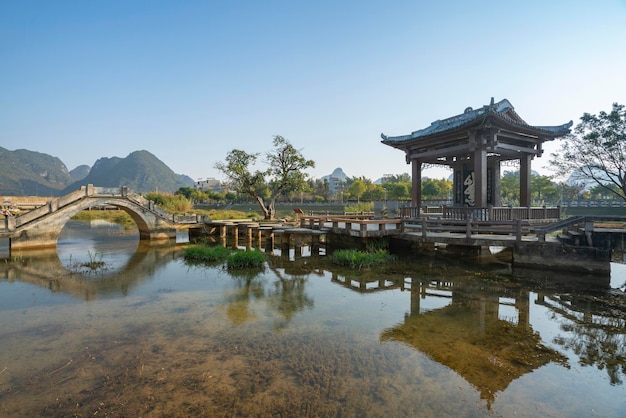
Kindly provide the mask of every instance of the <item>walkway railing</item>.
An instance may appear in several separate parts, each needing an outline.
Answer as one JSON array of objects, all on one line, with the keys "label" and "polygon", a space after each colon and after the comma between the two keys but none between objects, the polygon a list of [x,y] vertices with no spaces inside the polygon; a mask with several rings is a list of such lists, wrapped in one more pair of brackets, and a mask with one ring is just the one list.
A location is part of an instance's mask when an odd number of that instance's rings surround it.
[{"label": "walkway railing", "polygon": [[416,219],[421,216],[434,215],[439,215],[442,219],[465,220],[471,219],[478,221],[510,221],[519,220],[542,221],[558,221],[561,217],[561,211],[560,207],[486,207],[479,208],[467,207],[432,207],[428,206],[423,208],[413,207],[400,207],[400,217],[404,219]]}]

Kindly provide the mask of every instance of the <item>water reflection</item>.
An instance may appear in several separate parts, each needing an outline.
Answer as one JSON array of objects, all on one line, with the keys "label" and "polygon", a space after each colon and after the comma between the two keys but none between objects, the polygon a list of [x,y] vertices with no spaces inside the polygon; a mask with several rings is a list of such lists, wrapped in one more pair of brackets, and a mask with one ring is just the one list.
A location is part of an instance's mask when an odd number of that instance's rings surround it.
[{"label": "water reflection", "polygon": [[[271,248],[265,270],[228,271],[221,265],[183,264],[179,245],[152,246],[140,244],[118,256],[115,270],[100,274],[75,273],[61,252],[36,252],[2,265],[0,284],[0,415],[13,416],[140,416],[483,416],[489,414],[500,416],[621,416],[624,404],[625,342],[625,306],[610,302],[601,292],[591,294],[549,284],[541,277],[524,286],[512,280],[510,270],[499,267],[475,267],[430,259],[401,261],[381,268],[359,271],[332,266],[327,257],[314,255],[303,246],[301,250]],[[79,234],[72,237],[72,255],[86,249],[114,253],[121,245]],[[30,299],[9,303],[4,299],[23,291]],[[45,295],[58,298],[55,304],[42,301]]]},{"label": "water reflection", "polygon": [[[13,255],[13,262],[0,265],[0,274],[11,280],[19,278],[20,281],[46,288],[53,292],[61,292],[84,300],[128,294],[131,289],[180,256],[181,248],[169,243],[153,243],[149,241],[139,241],[137,230],[129,230],[109,222],[91,223],[70,221],[60,235],[57,247],[33,251],[25,251]],[[92,269],[81,265],[95,259],[103,261],[103,266]]]},{"label": "water reflection", "polygon": [[[555,362],[567,367],[567,357],[541,343],[541,337],[529,324],[529,293],[523,290],[512,291],[495,287],[488,288],[458,281],[444,283],[438,282],[413,282],[411,292],[411,308],[401,324],[385,330],[381,335],[381,341],[397,341],[409,345],[460,374],[463,378],[479,390],[481,399],[485,399],[490,407],[497,393],[505,390],[512,381],[550,362]],[[421,301],[431,298],[447,298],[449,303],[437,309],[424,311],[420,309]],[[502,316],[501,307],[513,307],[515,315]]]}]

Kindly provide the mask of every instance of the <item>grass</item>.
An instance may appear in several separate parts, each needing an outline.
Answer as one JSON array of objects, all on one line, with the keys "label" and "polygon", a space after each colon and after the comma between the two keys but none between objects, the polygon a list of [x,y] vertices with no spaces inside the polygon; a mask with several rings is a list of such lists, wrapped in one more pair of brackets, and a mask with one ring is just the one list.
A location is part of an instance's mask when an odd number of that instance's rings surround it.
[{"label": "grass", "polygon": [[253,267],[262,267],[266,260],[265,253],[257,250],[233,251],[221,246],[191,246],[184,250],[183,256],[186,261],[195,262],[226,262],[227,269],[243,269]]},{"label": "grass", "polygon": [[102,261],[103,255],[102,253],[91,253],[89,250],[88,253],[89,261],[83,262],[72,262],[72,258],[70,255],[70,270],[79,273],[90,273],[103,272],[108,269],[106,262]]},{"label": "grass", "polygon": [[332,253],[331,260],[335,264],[352,268],[360,269],[372,266],[386,263],[393,260],[393,256],[389,254],[387,250],[381,249],[371,252],[367,252],[350,249],[345,249],[343,250],[338,250]]},{"label": "grass", "polygon": [[135,226],[135,223],[129,214],[122,210],[85,210],[76,214],[72,219],[82,221],[90,221],[95,219],[99,219],[106,220],[111,222],[122,226],[126,228],[131,228]]},{"label": "grass", "polygon": [[225,247],[217,246],[208,247],[204,246],[193,246],[185,249],[183,255],[184,259],[190,261],[211,262],[220,261],[224,261],[231,255],[231,251]]},{"label": "grass", "polygon": [[227,260],[227,265],[228,269],[238,269],[254,267],[262,267],[266,260],[265,254],[260,251],[256,250],[247,250],[245,251],[241,251],[235,252],[230,255]]}]

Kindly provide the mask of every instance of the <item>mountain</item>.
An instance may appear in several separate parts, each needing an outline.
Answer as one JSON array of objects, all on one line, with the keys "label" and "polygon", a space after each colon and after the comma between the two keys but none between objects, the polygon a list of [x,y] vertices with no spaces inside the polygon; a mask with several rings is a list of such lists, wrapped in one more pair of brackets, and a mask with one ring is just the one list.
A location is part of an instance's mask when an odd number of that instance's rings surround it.
[{"label": "mountain", "polygon": [[126,186],[133,191],[141,193],[154,191],[163,192],[174,192],[182,187],[193,187],[194,182],[190,177],[176,174],[165,164],[148,151],[143,150],[133,152],[125,158],[114,157],[108,158],[101,158],[96,161],[86,177],[69,185],[63,190],[63,194],[76,190],[85,185],[90,184],[101,187],[113,187]]},{"label": "mountain", "polygon": [[333,179],[344,182],[348,179],[348,177],[343,171],[341,168],[337,168],[329,175],[324,176],[320,179],[322,180],[326,179],[328,180]]},{"label": "mountain", "polygon": [[23,149],[12,151],[0,147],[0,195],[16,196],[21,195],[44,196],[55,196],[60,195],[61,191],[74,181],[64,163],[58,158],[50,155]]},{"label": "mountain", "polygon": [[79,181],[86,177],[89,173],[91,169],[88,165],[80,165],[69,172],[70,175],[74,181]]}]

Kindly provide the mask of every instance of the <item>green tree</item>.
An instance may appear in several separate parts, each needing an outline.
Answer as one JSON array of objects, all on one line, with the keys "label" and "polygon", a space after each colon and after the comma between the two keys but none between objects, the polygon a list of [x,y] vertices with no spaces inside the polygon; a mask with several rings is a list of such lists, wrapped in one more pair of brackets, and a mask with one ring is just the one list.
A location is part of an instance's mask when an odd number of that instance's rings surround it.
[{"label": "green tree", "polygon": [[386,198],[390,200],[406,200],[410,198],[411,183],[399,182],[397,183],[385,183],[384,187],[387,191],[387,195]]},{"label": "green tree", "polygon": [[531,175],[531,194],[537,203],[540,203],[545,200],[549,200],[556,195],[556,188],[553,183],[551,177],[547,176],[539,175]]},{"label": "green tree", "polygon": [[444,179],[429,179],[431,178],[422,180],[422,194],[424,198],[429,199],[443,199],[448,198],[452,190],[452,182]]},{"label": "green tree", "polygon": [[506,172],[502,177],[500,183],[500,187],[502,202],[505,205],[518,206],[520,199],[520,186],[519,171],[515,172]]},{"label": "green tree", "polygon": [[581,194],[585,188],[585,184],[569,184],[564,182],[560,182],[555,185],[557,196],[558,194],[558,201],[563,202],[563,201],[576,200]]},{"label": "green tree", "polygon": [[355,178],[351,183],[348,189],[350,196],[357,198],[357,203],[361,201],[359,200],[368,189],[368,185],[367,185],[366,181],[360,178]]},{"label": "green tree", "polygon": [[580,118],[581,122],[576,127],[573,134],[569,135],[562,140],[560,151],[551,155],[553,167],[561,173],[575,173],[579,180],[588,180],[604,188],[610,193],[626,201],[626,111],[624,105],[614,103],[610,112],[601,111],[597,116],[586,113]]},{"label": "green tree", "polygon": [[273,141],[273,150],[267,153],[265,161],[268,167],[263,171],[257,170],[251,173],[250,169],[257,161],[259,154],[250,154],[242,150],[234,149],[227,155],[225,162],[218,162],[214,167],[226,176],[228,182],[233,189],[240,193],[247,195],[256,200],[263,212],[266,220],[274,219],[275,213],[275,203],[278,196],[285,191],[302,191],[306,185],[307,175],[304,170],[315,166],[314,161],[305,159],[299,150],[293,147],[290,142],[281,136],[276,135]]}]

